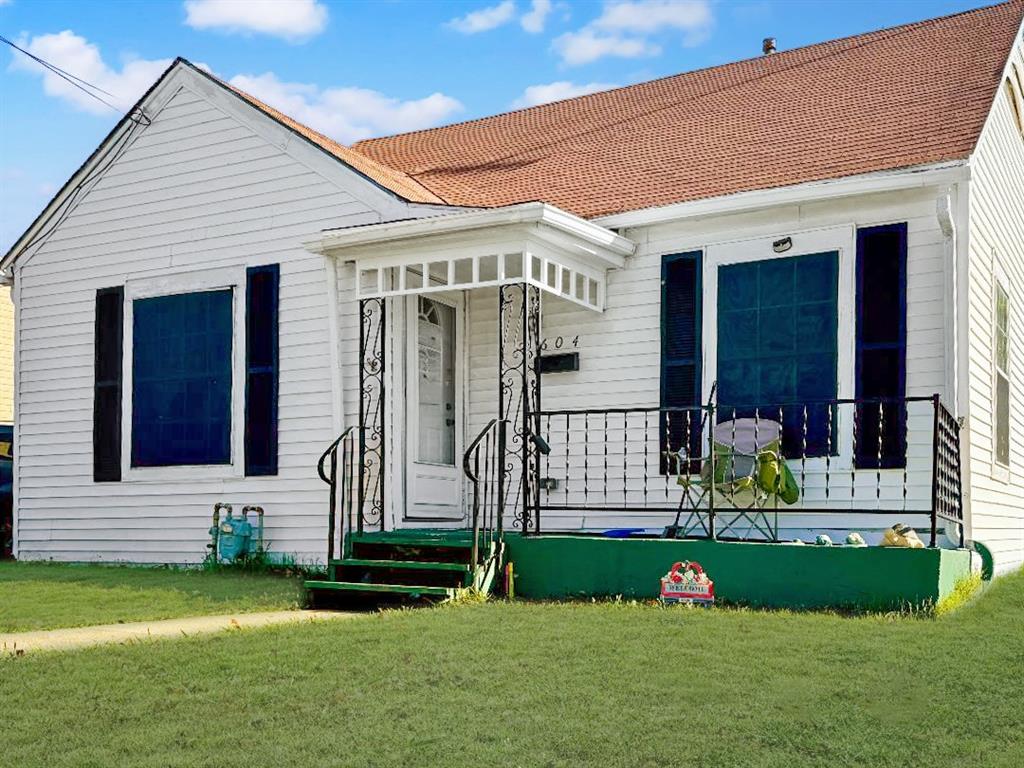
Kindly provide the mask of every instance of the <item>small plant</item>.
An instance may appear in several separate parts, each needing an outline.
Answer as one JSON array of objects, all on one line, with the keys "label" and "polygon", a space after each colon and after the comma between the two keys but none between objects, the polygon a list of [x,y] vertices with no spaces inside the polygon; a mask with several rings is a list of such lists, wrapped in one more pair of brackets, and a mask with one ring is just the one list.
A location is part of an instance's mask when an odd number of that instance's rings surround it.
[{"label": "small plant", "polygon": [[958,581],[954,586],[953,591],[939,602],[934,609],[934,616],[939,617],[946,616],[956,611],[972,599],[983,588],[983,580],[980,573],[970,575]]}]

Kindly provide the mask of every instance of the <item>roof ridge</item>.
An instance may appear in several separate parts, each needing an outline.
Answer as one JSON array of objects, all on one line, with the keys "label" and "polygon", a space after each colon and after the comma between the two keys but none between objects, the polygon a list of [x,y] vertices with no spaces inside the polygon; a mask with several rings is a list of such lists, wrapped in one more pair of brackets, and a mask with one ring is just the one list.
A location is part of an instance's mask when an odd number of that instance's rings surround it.
[{"label": "roof ridge", "polygon": [[[807,65],[819,63],[833,56],[841,55],[881,40],[890,40],[908,32],[911,25],[902,25],[857,36],[851,36],[844,39],[849,41],[870,34],[872,39],[836,50],[823,51],[819,56],[798,61],[769,72],[757,73],[736,83],[727,84],[715,90],[700,94],[694,97],[694,101],[721,94],[733,89],[747,86],[754,81],[786,74]],[[483,165],[496,164],[532,155],[545,149],[562,145],[588,135],[596,134],[641,120],[657,113],[678,107],[682,102],[677,98],[642,111],[633,112],[620,119],[610,121],[578,133],[494,158]],[[409,174],[416,179],[429,175],[433,169],[427,169]],[[824,46],[828,43],[841,41],[828,41],[816,45]],[[804,46],[810,48],[816,46]],[[688,75],[693,73],[682,73]]]},{"label": "roof ridge", "polygon": [[[609,94],[652,85],[677,78],[715,71],[724,68],[767,60],[766,55],[750,57],[685,71],[592,93],[579,95],[541,104],[515,109],[432,127],[362,139],[354,143],[351,148],[357,151],[360,146],[380,143],[395,139],[430,133],[451,128],[471,125],[509,116],[548,109],[556,105],[595,99]],[[771,58],[775,60],[814,48],[845,43],[859,38],[894,33],[886,38],[904,33],[911,28],[924,26],[946,21],[959,17],[987,11],[1003,6],[1024,5],[1024,0],[1005,0],[1005,1],[941,16],[928,18],[902,24],[807,44],[772,54]]]}]

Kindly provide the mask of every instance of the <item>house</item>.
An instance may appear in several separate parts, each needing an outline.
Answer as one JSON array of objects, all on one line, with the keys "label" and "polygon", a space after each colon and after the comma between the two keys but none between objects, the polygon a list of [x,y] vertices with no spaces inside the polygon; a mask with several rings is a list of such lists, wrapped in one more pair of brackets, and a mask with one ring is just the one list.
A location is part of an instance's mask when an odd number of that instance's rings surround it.
[{"label": "house", "polygon": [[1024,1],[1003,4],[472,121],[342,146],[178,59],[104,141],[3,259],[16,304],[16,555],[28,559],[190,562],[203,558],[214,503],[262,506],[271,550],[322,561],[372,533],[476,530],[472,546],[487,548],[504,535],[674,529],[680,536],[778,541],[859,532],[872,544],[896,521],[911,524],[935,552],[956,552],[977,543],[1002,571],[1024,564],[1024,153]]}]

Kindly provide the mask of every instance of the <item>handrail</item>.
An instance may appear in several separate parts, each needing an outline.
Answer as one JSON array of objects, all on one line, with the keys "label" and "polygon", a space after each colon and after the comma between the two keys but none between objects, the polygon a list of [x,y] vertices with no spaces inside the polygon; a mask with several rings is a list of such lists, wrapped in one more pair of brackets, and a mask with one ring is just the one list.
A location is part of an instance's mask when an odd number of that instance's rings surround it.
[{"label": "handrail", "polygon": [[[504,472],[505,430],[507,421],[493,417],[482,429],[464,453],[462,465],[464,473],[472,485],[472,542],[471,561],[475,566],[479,564],[479,552],[481,530],[493,539],[496,531],[499,539],[503,528],[503,516],[504,504],[501,479]],[[481,521],[481,496],[486,497],[489,492],[486,486],[488,478],[484,478],[485,486],[481,495],[480,457],[481,445],[486,453],[484,460],[484,475],[495,474],[498,481],[497,491],[494,495],[494,512],[496,519],[491,520],[485,508],[484,515],[487,519]],[[491,456],[492,447],[491,434],[494,433],[493,450],[495,456]]]},{"label": "handrail", "polygon": [[[487,432],[498,422],[498,418],[492,418],[485,426],[471,443],[465,452],[463,458],[463,469],[464,473],[473,484],[477,483],[479,479],[470,465],[471,456],[476,449],[486,436]],[[478,468],[476,468],[475,472],[478,472]]]},{"label": "handrail", "polygon": [[[318,473],[322,481],[329,485],[328,549],[327,556],[327,562],[328,568],[334,558],[337,509],[337,467],[338,463],[337,456],[338,447],[359,428],[351,425],[343,431],[327,448],[322,454],[317,465]],[[330,467],[329,474],[325,472],[325,462],[330,458]]]}]

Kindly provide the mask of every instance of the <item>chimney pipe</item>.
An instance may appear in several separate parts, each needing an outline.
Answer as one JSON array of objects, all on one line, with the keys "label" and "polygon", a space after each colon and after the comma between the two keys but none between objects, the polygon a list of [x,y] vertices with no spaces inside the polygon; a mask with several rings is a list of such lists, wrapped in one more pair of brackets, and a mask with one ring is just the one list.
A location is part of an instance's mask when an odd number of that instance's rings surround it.
[{"label": "chimney pipe", "polygon": [[763,38],[762,51],[764,55],[768,55],[772,54],[776,52],[776,39],[772,37]]}]

